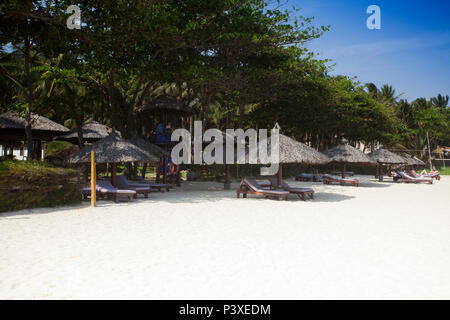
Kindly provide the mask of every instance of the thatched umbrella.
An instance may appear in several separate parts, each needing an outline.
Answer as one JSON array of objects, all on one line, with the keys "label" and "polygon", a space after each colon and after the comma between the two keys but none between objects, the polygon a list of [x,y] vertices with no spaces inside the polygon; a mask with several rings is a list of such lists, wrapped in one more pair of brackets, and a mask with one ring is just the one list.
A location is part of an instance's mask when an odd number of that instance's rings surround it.
[{"label": "thatched umbrella", "polygon": [[[163,164],[164,168],[166,166],[165,159],[166,157],[170,156],[170,153],[162,148],[154,144],[149,142],[142,138],[138,136],[133,136],[129,141],[143,149],[154,155],[158,158],[158,162],[159,161],[163,158]],[[147,162],[145,162],[143,168],[142,173],[142,177],[145,178],[145,174],[147,169]],[[165,183],[166,179],[165,177],[166,175],[165,170],[164,172],[163,180]],[[135,174],[136,176],[136,171]]]},{"label": "thatched umbrella", "polygon": [[[85,141],[92,142],[102,139],[108,136],[111,132],[111,128],[96,121],[92,120],[85,123],[81,128],[83,140]],[[59,140],[68,141],[75,144],[78,142],[79,137],[78,132],[76,128],[73,128],[69,133],[55,137],[55,140]]]},{"label": "thatched umbrella", "polygon": [[[289,137],[279,133],[279,167],[277,175],[277,181],[280,186],[282,182],[282,165],[286,163],[294,163],[313,164],[315,165],[328,163],[332,160],[327,156],[310,147],[303,143],[297,141]],[[272,139],[268,138],[262,142],[268,144],[268,155],[270,158],[271,146],[271,140]],[[279,129],[278,124],[274,127]],[[248,151],[246,155],[248,157]]]},{"label": "thatched umbrella", "polygon": [[424,166],[425,164],[426,163],[414,156],[411,158],[415,161],[415,165]]},{"label": "thatched umbrella", "polygon": [[401,157],[404,159],[404,163],[403,164],[407,166],[414,166],[421,165],[425,165],[425,163],[421,160],[415,157],[403,156]]},{"label": "thatched umbrella", "polygon": [[[40,157],[42,146],[42,141],[51,141],[56,136],[69,131],[69,129],[43,116],[32,113],[31,116],[31,128],[33,141],[36,142],[34,147]],[[26,128],[26,120],[19,114],[11,110],[0,115],[0,141],[7,145],[11,145],[15,142],[27,140],[25,126]]]},{"label": "thatched umbrella", "polygon": [[169,152],[158,146],[154,144],[149,142],[142,138],[138,136],[133,136],[129,141],[136,145],[152,154],[153,154],[157,157],[169,156],[170,154]]},{"label": "thatched umbrella", "polygon": [[377,163],[368,156],[368,155],[357,149],[353,147],[348,144],[346,139],[343,138],[338,146],[324,151],[324,154],[331,158],[334,163],[342,164],[342,178],[345,178],[345,172],[346,164],[350,163],[353,164],[369,164],[373,165]]},{"label": "thatched umbrella", "polygon": [[401,156],[394,153],[388,150],[384,149],[377,149],[368,154],[369,157],[378,163],[378,177],[380,182],[384,181],[383,180],[383,170],[382,168],[383,164],[400,164],[405,163],[405,159]]},{"label": "thatched umbrella", "polygon": [[113,186],[115,183],[115,169],[117,163],[126,162],[134,162],[139,161],[156,162],[160,159],[158,156],[146,150],[127,140],[120,138],[117,133],[114,132],[102,139],[92,144],[83,148],[71,156],[69,160],[70,163],[76,163],[89,162],[91,161],[90,156],[93,150],[95,154],[95,161],[98,163],[112,163],[111,175],[111,179]]}]

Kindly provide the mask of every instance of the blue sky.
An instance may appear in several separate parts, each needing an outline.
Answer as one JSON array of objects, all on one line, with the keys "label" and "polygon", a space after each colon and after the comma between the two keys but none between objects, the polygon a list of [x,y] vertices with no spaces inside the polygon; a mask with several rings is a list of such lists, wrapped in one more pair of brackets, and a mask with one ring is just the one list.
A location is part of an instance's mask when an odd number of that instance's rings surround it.
[{"label": "blue sky", "polygon": [[[312,41],[307,46],[321,58],[332,59],[335,66],[332,74],[340,74],[357,77],[360,82],[372,82],[379,86],[386,83],[392,85],[400,96],[411,101],[419,97],[429,98],[438,94],[450,94],[450,0],[409,1],[403,0],[378,1],[374,0],[290,0],[285,8],[292,6],[303,9],[297,14],[307,17],[314,17],[313,25],[331,25],[331,29],[320,38]],[[369,30],[366,26],[366,21],[369,16],[366,12],[367,6],[374,4],[381,8],[381,30]]]}]

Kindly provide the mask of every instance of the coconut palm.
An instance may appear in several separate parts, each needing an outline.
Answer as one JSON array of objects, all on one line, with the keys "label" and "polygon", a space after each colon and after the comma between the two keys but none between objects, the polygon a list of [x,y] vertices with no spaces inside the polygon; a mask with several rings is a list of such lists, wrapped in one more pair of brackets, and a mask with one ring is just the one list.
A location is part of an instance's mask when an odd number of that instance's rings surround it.
[{"label": "coconut palm", "polygon": [[439,96],[431,98],[431,102],[433,107],[435,107],[445,109],[448,105],[449,100],[449,96],[447,94],[445,97],[440,94],[437,95]]}]

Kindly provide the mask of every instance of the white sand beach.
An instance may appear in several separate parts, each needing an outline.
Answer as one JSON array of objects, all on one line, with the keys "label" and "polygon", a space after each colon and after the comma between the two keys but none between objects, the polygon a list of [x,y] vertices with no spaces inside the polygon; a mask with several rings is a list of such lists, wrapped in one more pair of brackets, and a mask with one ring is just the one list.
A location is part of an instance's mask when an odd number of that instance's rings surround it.
[{"label": "white sand beach", "polygon": [[86,201],[82,206],[28,210],[0,214],[0,299],[131,299],[356,299],[450,299],[450,177],[444,177],[431,185],[396,184],[391,182],[377,183],[373,177],[359,176],[362,182],[359,188],[348,186],[329,186],[318,183],[287,181],[294,186],[312,186],[316,193],[314,200],[304,202],[291,195],[289,201],[274,201],[251,195],[249,199],[235,199],[236,182],[231,191],[223,191],[221,183],[187,182],[168,193],[152,193],[149,199],[117,203],[99,200],[97,208],[90,208]]}]

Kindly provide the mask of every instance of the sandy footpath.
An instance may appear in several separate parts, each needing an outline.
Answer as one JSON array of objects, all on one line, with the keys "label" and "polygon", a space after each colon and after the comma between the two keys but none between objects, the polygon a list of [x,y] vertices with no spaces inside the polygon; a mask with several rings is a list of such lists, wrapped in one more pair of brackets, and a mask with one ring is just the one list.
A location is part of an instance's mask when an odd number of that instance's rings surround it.
[{"label": "sandy footpath", "polygon": [[151,193],[151,199],[117,203],[100,200],[98,208],[90,208],[88,203],[74,207],[29,210],[0,214],[0,299],[138,298],[151,299],[338,299],[351,298],[374,299],[403,298],[450,299],[450,177],[444,177],[432,185],[413,185],[375,182],[372,177],[364,176],[360,188],[289,181],[292,186],[312,186],[316,192],[316,200],[303,202],[291,196],[289,201],[266,200],[258,197],[236,199],[235,191],[222,191],[222,184],[216,183],[184,182],[182,187],[168,193]]}]

